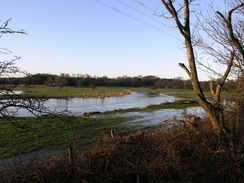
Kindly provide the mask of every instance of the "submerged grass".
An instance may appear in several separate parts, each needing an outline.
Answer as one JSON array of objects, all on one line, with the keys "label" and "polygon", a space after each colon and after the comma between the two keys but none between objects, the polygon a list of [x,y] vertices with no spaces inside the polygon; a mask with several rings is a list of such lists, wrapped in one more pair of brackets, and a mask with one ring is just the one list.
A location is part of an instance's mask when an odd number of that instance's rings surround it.
[{"label": "submerged grass", "polygon": [[4,158],[24,153],[28,153],[36,150],[45,149],[54,149],[54,150],[66,148],[70,143],[76,144],[78,148],[77,151],[86,149],[92,144],[98,140],[102,135],[108,133],[112,130],[118,131],[120,135],[121,135],[133,132],[134,129],[123,124],[123,123],[128,121],[134,119],[133,117],[95,118],[86,118],[70,116],[43,116],[38,118],[34,117],[16,117],[0,118],[0,129],[1,127],[0,136],[0,158]]},{"label": "submerged grass", "polygon": [[180,101],[172,102],[168,102],[159,104],[151,105],[147,106],[143,108],[137,108],[121,109],[109,111],[101,112],[97,111],[91,112],[87,112],[82,115],[86,116],[89,116],[99,114],[112,114],[119,113],[121,114],[129,112],[152,112],[157,110],[166,109],[183,109],[189,107],[195,107],[199,106],[198,102],[197,102],[193,100],[178,100]]},{"label": "submerged grass", "polygon": [[[127,126],[124,123],[140,117],[136,116],[132,117],[112,117],[106,118],[106,115],[95,118],[87,118],[71,116],[55,115],[57,116],[43,116],[38,118],[34,117],[16,117],[0,118],[0,128],[2,129],[0,132],[1,137],[0,142],[0,158],[4,158],[23,153],[26,153],[42,149],[62,149],[68,146],[70,142],[78,145],[79,150],[83,150],[93,143],[102,135],[110,132],[111,129],[118,131],[120,135],[131,133],[140,127],[140,124]],[[96,89],[86,88],[72,88],[74,87],[55,88],[51,87],[47,88],[39,87],[41,88],[31,88],[31,94],[36,95],[36,97],[44,96],[48,97],[75,96],[82,92],[87,93],[91,92],[96,93],[100,92],[105,93],[128,91],[129,88],[120,88],[97,87]],[[182,103],[177,102],[173,103],[166,103],[158,105],[151,105],[144,108],[137,108],[104,112],[105,114],[115,113],[138,112],[151,112],[155,110],[172,108],[177,109],[194,106],[196,106],[196,103]],[[130,88],[130,90],[133,91],[152,91],[150,88]],[[158,90],[155,92],[162,92],[162,90]],[[92,115],[92,112],[86,116]]]}]

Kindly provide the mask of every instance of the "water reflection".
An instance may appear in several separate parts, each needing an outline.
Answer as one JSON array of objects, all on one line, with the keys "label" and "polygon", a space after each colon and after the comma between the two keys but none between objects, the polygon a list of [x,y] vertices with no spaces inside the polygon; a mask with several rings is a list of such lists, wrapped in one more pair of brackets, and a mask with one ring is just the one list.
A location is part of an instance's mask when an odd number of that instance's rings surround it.
[{"label": "water reflection", "polygon": [[[155,125],[161,124],[162,122],[162,120],[182,120],[184,115],[194,115],[199,117],[202,118],[206,117],[206,113],[204,111],[201,107],[187,107],[189,108],[181,109],[163,109],[157,110],[150,112],[130,112],[119,114],[110,114],[106,116],[109,117],[131,117],[136,116],[136,119],[126,122],[131,125],[138,123],[142,126]],[[97,118],[95,117],[100,117],[104,114],[93,115],[92,117]]]},{"label": "water reflection", "polygon": [[[45,106],[51,110],[60,112],[65,110],[69,110],[73,114],[79,116],[83,115],[83,113],[88,112],[100,111],[101,112],[109,111],[117,109],[124,109],[133,108],[137,107],[142,108],[146,106],[154,104],[158,104],[166,102],[173,102],[178,99],[174,98],[176,97],[166,95],[162,93],[142,92],[143,93],[131,92],[130,95],[121,96],[117,97],[95,98],[82,98],[60,99],[50,99],[45,102]],[[202,108],[198,107],[192,107],[194,108],[181,109],[175,110],[177,109],[165,109],[153,111],[149,113],[147,112],[130,112],[122,114],[112,114],[111,117],[114,115],[123,117],[132,116],[140,116],[129,123],[135,123],[139,122],[144,125],[158,124],[162,122],[162,120],[182,119],[182,115],[187,114],[196,114],[201,117],[203,113]],[[31,116],[32,114],[25,110],[22,109],[18,111],[18,116]]]},{"label": "water reflection", "polygon": [[[180,109],[164,109],[158,110],[148,113],[141,113],[136,115],[141,115],[142,117],[141,119],[139,118],[129,122],[130,123],[139,123],[144,126],[151,125],[157,125],[162,123],[162,120],[183,120],[183,116],[186,115],[194,115],[203,118],[205,117],[205,113],[203,109],[200,107],[188,107],[190,108]],[[133,116],[133,113],[129,114]]]},{"label": "water reflection", "polygon": [[[81,115],[86,112],[97,111],[101,111],[101,112],[114,110],[117,109],[125,109],[138,107],[140,108],[153,104],[158,104],[166,102],[173,102],[178,99],[174,98],[176,97],[166,95],[162,93],[142,92],[141,93],[135,92],[131,92],[131,94],[129,95],[120,96],[116,97],[96,98],[82,98],[60,99],[50,99],[45,102],[45,106],[49,108],[51,110],[59,111],[68,110],[74,114],[75,115]],[[30,116],[27,111],[21,110],[18,115],[21,116]]]}]

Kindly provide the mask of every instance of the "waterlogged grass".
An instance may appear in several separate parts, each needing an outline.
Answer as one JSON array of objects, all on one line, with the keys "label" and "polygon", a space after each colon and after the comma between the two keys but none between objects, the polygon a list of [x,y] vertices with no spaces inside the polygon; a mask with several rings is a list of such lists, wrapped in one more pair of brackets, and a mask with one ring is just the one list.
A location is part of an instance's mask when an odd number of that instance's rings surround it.
[{"label": "waterlogged grass", "polygon": [[125,117],[107,118],[103,117],[97,118],[85,118],[70,116],[44,116],[39,118],[33,117],[18,117],[0,118],[0,159],[13,156],[19,154],[23,154],[32,152],[36,150],[46,149],[49,150],[60,150],[65,149],[71,144],[75,145],[77,151],[85,150],[86,149],[98,140],[104,135],[109,135],[111,130],[115,131],[115,133],[119,133],[119,135],[125,135],[129,133],[133,133],[138,126],[128,126],[123,123],[134,119],[134,117]]},{"label": "waterlogged grass", "polygon": [[144,112],[151,112],[156,110],[167,109],[183,109],[189,107],[195,107],[200,105],[196,102],[194,101],[180,101],[178,102],[172,102],[172,103],[170,102],[164,103],[157,105],[150,105],[146,107],[141,109]]},{"label": "waterlogged grass", "polygon": [[152,112],[157,110],[166,109],[183,109],[189,107],[195,107],[199,106],[198,102],[197,102],[194,100],[179,100],[181,101],[172,102],[168,102],[154,105],[150,105],[143,108],[136,108],[122,109],[109,111],[101,112],[96,112],[98,111],[92,112],[88,112],[84,113],[84,116],[89,116],[99,114],[106,114],[121,113],[121,114],[129,112]]},{"label": "waterlogged grass", "polygon": [[[97,141],[104,134],[110,134],[111,129],[120,135],[124,135],[135,132],[141,126],[138,124],[128,126],[124,123],[139,117],[106,117],[106,115],[101,116],[96,118],[86,118],[70,116],[43,116],[38,118],[34,117],[18,117],[0,118],[0,159],[13,156],[19,154],[23,154],[43,149],[52,150],[59,150],[66,149],[71,144],[75,145],[77,151],[85,150],[87,148]],[[81,88],[67,87],[61,88],[47,87],[33,88],[22,88],[22,90],[28,91],[32,97],[39,98],[54,98],[77,97],[105,97],[123,94],[128,94],[127,91],[142,92],[169,92],[177,95],[183,98],[180,94],[186,94],[194,95],[191,90],[161,89],[153,90],[149,88],[135,88],[113,87],[98,87],[94,89],[90,88]],[[144,108],[137,108],[105,112],[106,113],[147,112],[151,112],[155,110],[166,109],[177,109],[195,106],[197,106],[197,103],[185,102],[182,103],[177,102],[173,103],[165,103],[158,105],[151,105]]]}]

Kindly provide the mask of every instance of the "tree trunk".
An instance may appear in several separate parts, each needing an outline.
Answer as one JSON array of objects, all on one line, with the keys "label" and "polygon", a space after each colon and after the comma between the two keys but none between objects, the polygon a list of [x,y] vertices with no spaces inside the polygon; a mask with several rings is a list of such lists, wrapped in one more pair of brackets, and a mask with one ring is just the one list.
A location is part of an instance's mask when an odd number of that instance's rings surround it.
[{"label": "tree trunk", "polygon": [[[169,17],[173,18],[178,29],[181,34],[184,38],[184,42],[188,59],[189,68],[182,63],[179,64],[186,72],[190,78],[194,91],[196,94],[200,106],[204,109],[207,114],[209,118],[214,131],[220,138],[222,143],[229,146],[231,141],[237,133],[233,131],[229,125],[225,125],[224,110],[220,100],[221,89],[225,82],[230,72],[233,65],[233,61],[235,56],[237,55],[235,49],[239,51],[244,59],[244,55],[243,46],[240,41],[235,37],[232,25],[231,18],[232,13],[239,8],[244,6],[244,2],[229,11],[226,19],[220,12],[216,13],[221,17],[223,22],[227,27],[226,31],[228,32],[231,45],[234,49],[232,50],[227,49],[228,52],[230,52],[229,62],[228,62],[226,70],[221,79],[221,80],[215,88],[211,82],[210,84],[210,89],[213,97],[213,101],[208,101],[203,92],[199,82],[196,65],[196,62],[191,35],[190,18],[190,13],[189,6],[192,0],[182,0],[184,4],[177,4],[178,9],[177,10],[173,4],[177,2],[173,0],[161,0],[162,4],[163,4],[170,15]],[[184,10],[184,13],[179,13]],[[224,42],[222,46],[226,44]]]},{"label": "tree trunk", "polygon": [[196,67],[194,54],[192,45],[191,40],[190,33],[191,32],[187,31],[185,41],[186,51],[187,49],[188,62],[190,67],[190,71],[189,73],[192,84],[194,91],[196,94],[198,101],[200,105],[206,112],[210,120],[214,130],[217,134],[220,134],[222,130],[220,124],[224,124],[224,119],[223,110],[218,106],[219,107],[214,107],[211,103],[207,101],[206,97],[205,97],[199,82],[197,71]]}]

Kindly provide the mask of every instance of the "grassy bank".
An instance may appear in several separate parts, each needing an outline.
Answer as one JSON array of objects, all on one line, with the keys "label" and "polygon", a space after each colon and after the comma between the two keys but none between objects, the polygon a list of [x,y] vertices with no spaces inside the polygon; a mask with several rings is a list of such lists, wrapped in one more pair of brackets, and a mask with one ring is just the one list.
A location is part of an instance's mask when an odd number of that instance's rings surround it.
[{"label": "grassy bank", "polygon": [[121,109],[109,111],[101,112],[97,111],[91,112],[87,112],[83,114],[84,116],[88,117],[92,115],[101,114],[114,114],[119,113],[136,112],[152,112],[156,110],[167,109],[184,109],[188,107],[195,107],[199,106],[198,102],[197,102],[194,100],[177,100],[179,101],[171,102],[162,103],[160,104],[150,105],[143,108],[137,108]]},{"label": "grassy bank", "polygon": [[[28,97],[35,98],[62,98],[83,97],[99,97],[103,98],[105,97],[120,96],[130,94],[130,92],[162,92],[169,93],[177,95],[177,94],[186,95],[191,92],[193,91],[191,90],[175,89],[158,89],[154,90],[150,88],[142,87],[107,87],[85,88],[65,87],[59,88],[61,87],[51,87],[35,85],[31,85],[30,87],[19,86],[14,90],[23,91],[24,93],[25,94],[17,95],[17,97],[22,98]],[[0,95],[1,100],[8,97],[3,95],[1,97]]]},{"label": "grassy bank", "polygon": [[[162,92],[168,95],[174,96],[180,98],[192,99],[196,99],[196,96],[193,90],[185,89],[168,89],[162,88],[156,89],[152,89],[148,87],[97,87],[93,89],[94,88],[85,88],[65,87],[61,88],[57,87],[33,87],[31,88],[19,88],[19,89],[27,92],[31,97],[40,98],[62,98],[83,97],[99,97],[103,98],[105,97],[120,96],[130,94],[130,92]],[[205,92],[206,96],[209,97],[211,96],[210,92]]]},{"label": "grassy bank", "polygon": [[123,123],[128,121],[134,119],[133,117],[124,117],[108,118],[104,117],[96,118],[87,118],[68,116],[43,116],[39,118],[31,117],[18,117],[0,118],[0,137],[0,158],[4,158],[22,153],[26,153],[41,149],[58,150],[66,148],[70,143],[76,144],[78,148],[77,151],[86,149],[100,138],[104,134],[110,134],[110,131],[113,130],[121,135],[124,135],[133,132],[139,126],[131,126],[129,127],[123,124]]},{"label": "grassy bank", "polygon": [[[102,97],[120,96],[125,95],[130,93],[130,90],[123,88],[116,88],[104,87],[88,88],[63,87],[61,88],[59,87],[36,87],[32,86],[34,87],[19,87],[15,89],[18,90],[24,91],[24,93],[28,94],[28,97],[37,98],[63,98],[82,97]],[[25,97],[25,95],[20,95],[20,97]]]},{"label": "grassy bank", "polygon": [[[196,95],[193,90],[191,91],[179,91],[171,92],[167,92],[167,95],[173,96],[178,98],[189,99],[197,101],[197,99]],[[210,92],[204,92],[205,96],[210,99],[211,99],[212,96]]]},{"label": "grassy bank", "polygon": [[[180,98],[191,99],[196,100],[196,96],[193,90],[187,89],[170,89],[164,88],[152,89],[148,87],[103,87],[87,88],[65,87],[59,88],[61,87],[50,87],[42,85],[31,85],[27,87],[23,85],[19,85],[14,89],[18,91],[23,91],[23,94],[17,95],[14,97],[21,98],[60,98],[91,97],[99,97],[103,98],[105,97],[120,96],[130,94],[130,92],[162,92],[168,95],[174,96]],[[8,96],[0,95],[0,99],[5,99],[9,98]],[[211,96],[210,92],[205,92],[205,96],[210,97]]]}]

